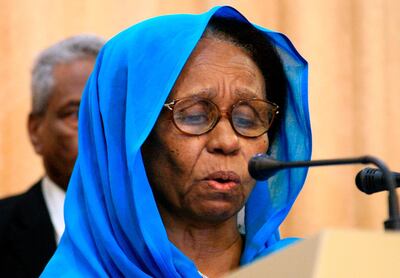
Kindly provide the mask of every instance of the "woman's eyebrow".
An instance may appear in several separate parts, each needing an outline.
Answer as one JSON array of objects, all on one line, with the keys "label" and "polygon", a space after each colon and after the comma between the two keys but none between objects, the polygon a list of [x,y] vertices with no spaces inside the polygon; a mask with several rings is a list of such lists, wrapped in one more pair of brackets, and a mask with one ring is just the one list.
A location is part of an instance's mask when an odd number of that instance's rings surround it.
[{"label": "woman's eyebrow", "polygon": [[[241,99],[245,99],[254,98],[260,99],[260,95],[252,91],[245,88],[240,88],[242,89],[236,89],[235,92],[235,98]],[[262,99],[265,97],[261,97]]]},{"label": "woman's eyebrow", "polygon": [[211,99],[216,97],[217,95],[216,91],[210,88],[205,88],[207,89],[202,89],[194,92],[189,95],[195,97],[209,98]]},{"label": "woman's eyebrow", "polygon": [[[261,99],[265,99],[265,96],[260,97],[260,95],[253,91],[246,88],[239,88],[241,89],[236,89],[234,93],[234,98],[237,99],[254,99],[252,98]],[[217,93],[214,89],[210,88],[203,88],[198,90],[194,90],[187,96],[190,97],[208,98],[211,99],[217,97]]]}]

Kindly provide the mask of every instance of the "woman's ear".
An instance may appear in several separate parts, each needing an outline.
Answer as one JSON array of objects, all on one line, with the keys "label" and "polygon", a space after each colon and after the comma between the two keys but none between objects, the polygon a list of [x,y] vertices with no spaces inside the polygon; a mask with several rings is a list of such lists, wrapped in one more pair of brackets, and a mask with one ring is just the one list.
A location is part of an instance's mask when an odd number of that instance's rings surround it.
[{"label": "woman's ear", "polygon": [[27,126],[28,130],[29,137],[32,145],[33,145],[35,151],[38,155],[42,155],[43,147],[40,131],[41,131],[41,125],[43,120],[43,116],[41,115],[31,113],[28,118]]}]

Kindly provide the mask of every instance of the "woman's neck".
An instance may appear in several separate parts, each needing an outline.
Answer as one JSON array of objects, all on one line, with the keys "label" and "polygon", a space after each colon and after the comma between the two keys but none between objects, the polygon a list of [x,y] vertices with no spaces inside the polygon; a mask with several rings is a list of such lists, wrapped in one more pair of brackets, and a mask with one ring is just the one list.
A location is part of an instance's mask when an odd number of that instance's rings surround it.
[{"label": "woman's neck", "polygon": [[237,229],[236,215],[222,223],[216,224],[206,224],[192,223],[175,217],[171,217],[171,215],[162,213],[163,217],[163,221],[170,241],[176,245],[181,251],[193,261],[201,273],[209,277],[218,277],[238,267],[243,245],[243,241],[241,236]]}]

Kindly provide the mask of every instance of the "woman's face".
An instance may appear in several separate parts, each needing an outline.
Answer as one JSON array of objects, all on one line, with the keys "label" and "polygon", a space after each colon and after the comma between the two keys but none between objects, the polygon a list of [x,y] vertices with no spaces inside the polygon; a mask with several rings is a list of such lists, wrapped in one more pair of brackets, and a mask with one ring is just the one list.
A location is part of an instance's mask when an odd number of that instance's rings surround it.
[{"label": "woman's face", "polygon": [[[241,209],[249,195],[255,183],[248,173],[247,166],[249,160],[254,154],[267,152],[268,144],[268,138],[266,134],[253,138],[246,138],[235,133],[228,118],[223,116],[213,129],[207,133],[197,136],[184,134],[175,127],[172,120],[172,112],[167,109],[163,109],[154,128],[142,148],[142,153],[147,175],[155,196],[158,205],[162,213],[167,213],[182,218],[196,221],[217,223],[226,220],[234,215]],[[222,111],[228,111],[238,100],[251,98],[266,99],[264,79],[259,69],[246,52],[233,44],[210,38],[203,38],[199,43],[186,64],[169,97],[168,101],[185,97],[198,96],[212,100]]]}]

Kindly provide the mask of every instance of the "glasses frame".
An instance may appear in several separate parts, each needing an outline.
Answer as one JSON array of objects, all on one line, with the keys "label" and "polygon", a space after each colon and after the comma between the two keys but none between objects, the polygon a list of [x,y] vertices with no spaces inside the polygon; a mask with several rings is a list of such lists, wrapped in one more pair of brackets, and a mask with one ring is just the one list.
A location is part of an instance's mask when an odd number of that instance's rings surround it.
[{"label": "glasses frame", "polygon": [[[260,136],[264,134],[269,130],[272,125],[277,114],[279,114],[279,106],[276,104],[270,101],[256,98],[242,99],[238,101],[232,105],[229,111],[221,111],[218,106],[214,102],[209,99],[200,97],[194,97],[190,96],[188,97],[178,98],[164,104],[163,107],[168,109],[171,113],[172,117],[172,121],[176,128],[184,134],[193,136],[197,136],[205,134],[211,131],[219,122],[222,117],[225,116],[227,117],[230,123],[232,128],[235,132],[241,136],[248,138],[255,138]],[[175,121],[174,112],[175,105],[179,102],[188,99],[196,99],[200,101],[205,101],[209,102],[217,108],[218,116],[214,123],[206,130],[199,134],[188,133],[180,128]],[[252,136],[245,135],[239,132],[235,127],[232,121],[232,111],[238,106],[245,102],[249,102],[250,101],[257,101],[266,103],[273,107],[272,111],[272,117],[270,121],[269,125],[264,132],[258,135]]]}]

